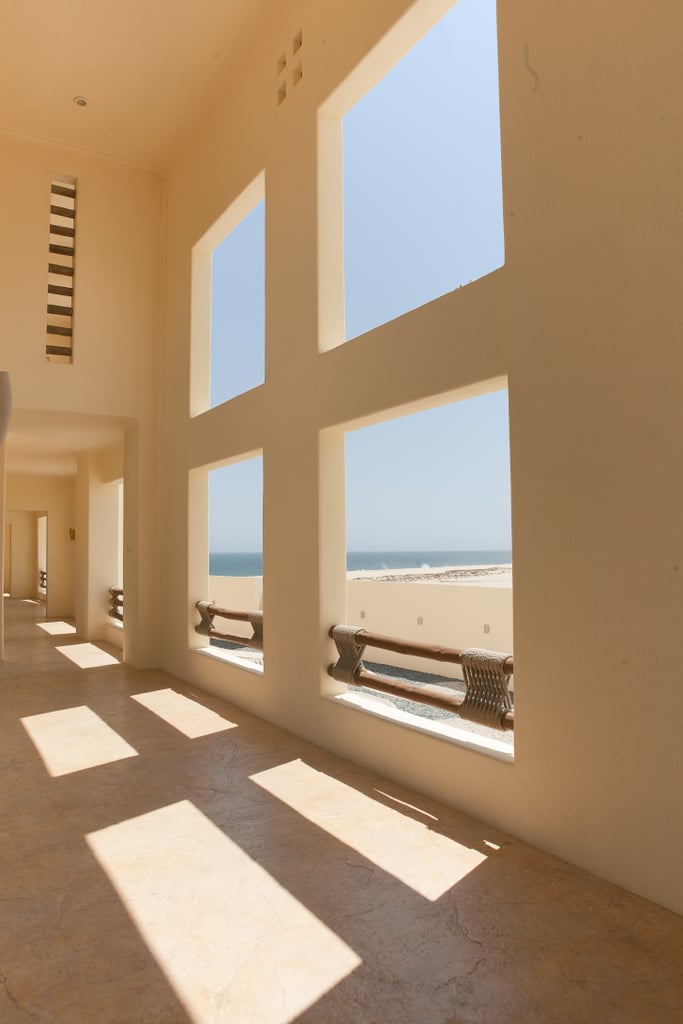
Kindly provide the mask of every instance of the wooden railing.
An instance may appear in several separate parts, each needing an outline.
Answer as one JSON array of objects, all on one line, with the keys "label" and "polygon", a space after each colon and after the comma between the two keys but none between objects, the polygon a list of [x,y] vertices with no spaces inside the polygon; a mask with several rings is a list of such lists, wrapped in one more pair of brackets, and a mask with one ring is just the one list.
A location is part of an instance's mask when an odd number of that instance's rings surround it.
[{"label": "wooden railing", "polygon": [[109,611],[109,616],[123,623],[123,589],[111,586],[109,589],[110,598]]},{"label": "wooden railing", "polygon": [[[438,662],[462,665],[471,653],[460,649],[405,641],[346,626],[332,626],[328,635],[335,640],[339,655],[337,661],[328,667],[328,674],[339,681],[367,687],[377,691],[458,714],[465,718],[505,731],[514,730],[514,712],[506,681],[514,672],[513,655],[499,655],[494,652],[479,652],[491,656],[498,670],[498,677],[492,688],[496,693],[487,694],[483,717],[477,710],[466,682],[466,694],[450,692],[443,686],[388,677],[369,670],[363,664],[362,656],[366,647],[433,660]],[[263,651],[263,613],[238,611],[221,608],[208,601],[199,601],[196,605],[201,617],[200,623],[195,626],[196,633]],[[236,621],[250,622],[253,628],[253,636],[245,637],[215,629],[214,622],[215,617]]]},{"label": "wooden railing", "polygon": [[[461,649],[405,641],[350,627],[330,627],[329,634],[337,645],[339,656],[337,661],[328,667],[328,674],[339,681],[367,687],[377,691],[459,714],[472,720],[478,720],[469,713],[465,714],[464,706],[468,705],[468,694],[452,693],[445,692],[443,687],[384,676],[369,670],[364,666],[362,658],[366,647],[433,660],[438,662],[462,665],[468,653]],[[507,731],[514,730],[514,713],[509,696],[507,701],[503,699],[490,709],[495,720],[485,723],[492,727]],[[501,676],[508,677],[513,674],[514,666],[513,657],[487,652],[500,662]],[[495,713],[498,706],[501,713]]]},{"label": "wooden railing", "polygon": [[[196,605],[202,620],[195,627],[197,633],[213,638],[237,644],[243,646],[248,646],[261,651],[263,650],[263,613],[259,611],[246,612],[230,610],[218,607],[211,602],[199,601]],[[246,637],[217,630],[213,625],[215,617],[224,618],[235,621],[250,622],[253,632],[251,637]]]}]

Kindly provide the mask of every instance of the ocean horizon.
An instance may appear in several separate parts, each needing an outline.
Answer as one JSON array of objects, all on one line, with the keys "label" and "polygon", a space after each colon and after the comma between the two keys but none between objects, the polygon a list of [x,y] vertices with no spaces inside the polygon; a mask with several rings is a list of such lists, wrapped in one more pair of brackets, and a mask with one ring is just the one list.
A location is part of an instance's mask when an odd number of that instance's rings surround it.
[{"label": "ocean horizon", "polygon": [[[512,553],[510,549],[495,550],[381,551],[347,551],[347,571],[413,568],[436,568],[444,566],[488,565],[512,563]],[[263,575],[263,557],[261,552],[211,552],[209,556],[209,575],[238,577],[259,576]]]}]

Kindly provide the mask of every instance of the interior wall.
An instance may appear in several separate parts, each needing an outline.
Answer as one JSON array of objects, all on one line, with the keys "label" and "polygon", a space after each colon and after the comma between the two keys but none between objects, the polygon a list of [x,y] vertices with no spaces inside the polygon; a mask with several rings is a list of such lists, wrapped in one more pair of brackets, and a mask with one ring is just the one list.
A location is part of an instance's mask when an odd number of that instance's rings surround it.
[{"label": "interior wall", "polygon": [[[75,614],[74,595],[74,575],[75,541],[71,539],[70,531],[76,527],[75,480],[69,477],[7,475],[7,507],[33,513],[39,512],[47,513],[47,562],[48,584],[46,615],[53,618],[69,617]],[[34,525],[33,530],[35,536],[35,515],[31,515]],[[31,596],[35,596],[35,588]]]},{"label": "interior wall", "polygon": [[[677,267],[683,214],[675,169],[682,153],[677,135],[679,4],[662,0],[655,19],[643,4],[621,5],[616,32],[613,9],[583,0],[561,7],[525,0],[499,6],[499,31],[506,260],[502,269],[345,345],[319,354],[319,328],[337,284],[318,260],[318,229],[325,247],[328,218],[319,216],[318,193],[333,194],[338,171],[331,156],[318,181],[319,106],[410,6],[406,0],[327,0],[317,4],[283,3],[244,57],[244,66],[169,179],[163,487],[163,666],[349,758],[380,770],[664,905],[683,912],[680,867],[683,856],[683,790],[670,782],[683,772],[679,735],[683,693],[671,666],[681,663],[683,485],[679,388],[681,364]],[[422,408],[437,396],[466,396],[484,382],[506,378],[509,386],[512,481],[516,719],[515,761],[512,766],[320,698],[332,652],[326,629],[345,618],[342,427],[375,419],[398,407]],[[231,402],[189,419],[190,253],[196,241],[264,167],[267,199],[267,348],[265,385]],[[188,621],[206,583],[203,476],[190,470],[257,449],[264,454],[265,673],[262,681],[190,649]],[[275,58],[300,27],[304,35],[302,83],[277,106]]]},{"label": "interior wall", "polygon": [[[6,445],[1,445],[0,451],[0,534],[2,538],[1,559],[2,565],[3,585],[7,584],[7,561],[9,550],[8,546],[11,541],[11,532],[7,528],[6,520],[7,502]],[[5,659],[5,630],[4,597],[0,609],[0,658]]]},{"label": "interior wall", "polygon": [[108,479],[110,473],[123,466],[122,445],[120,451],[84,455],[79,458],[76,484],[78,536],[76,626],[79,634],[90,641],[111,637],[108,628],[109,588],[117,583],[119,555],[119,491],[116,479]]},{"label": "interior wall", "polygon": [[[165,508],[162,516],[158,502],[160,466],[159,450],[150,445],[141,430],[132,426],[126,433],[124,438],[123,555],[123,582],[126,624],[124,629],[123,648],[125,661],[140,669],[159,667],[162,661],[160,631],[161,613],[160,540],[163,521],[170,510]],[[178,552],[164,552],[164,557],[180,557]],[[171,500],[173,506],[178,498],[174,496]]]},{"label": "interior wall", "polygon": [[36,517],[34,512],[8,509],[6,521],[11,527],[11,561],[12,565],[11,596],[17,599],[35,599],[37,590],[37,540]]}]

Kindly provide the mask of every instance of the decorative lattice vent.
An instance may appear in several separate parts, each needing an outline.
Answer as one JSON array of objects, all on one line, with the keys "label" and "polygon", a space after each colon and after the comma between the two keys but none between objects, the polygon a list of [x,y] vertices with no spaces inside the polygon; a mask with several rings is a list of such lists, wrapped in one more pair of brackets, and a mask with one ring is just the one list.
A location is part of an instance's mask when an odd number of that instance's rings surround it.
[{"label": "decorative lattice vent", "polygon": [[73,358],[73,308],[74,286],[76,199],[76,183],[74,179],[53,179],[51,184],[49,256],[48,265],[48,296],[46,332],[47,336],[46,355],[49,361],[71,363]]}]

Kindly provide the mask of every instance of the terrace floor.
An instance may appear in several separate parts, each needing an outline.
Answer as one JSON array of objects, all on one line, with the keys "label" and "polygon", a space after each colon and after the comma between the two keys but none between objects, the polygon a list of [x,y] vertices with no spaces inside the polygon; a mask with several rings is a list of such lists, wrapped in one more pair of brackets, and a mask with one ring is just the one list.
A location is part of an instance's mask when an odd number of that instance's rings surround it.
[{"label": "terrace floor", "polygon": [[683,919],[220,702],[160,672],[137,672],[119,664],[111,648],[91,649],[73,633],[47,633],[37,624],[41,609],[27,602],[7,601],[7,658],[1,665],[0,1021],[4,1024],[348,1024],[671,1024],[683,1022]]}]

